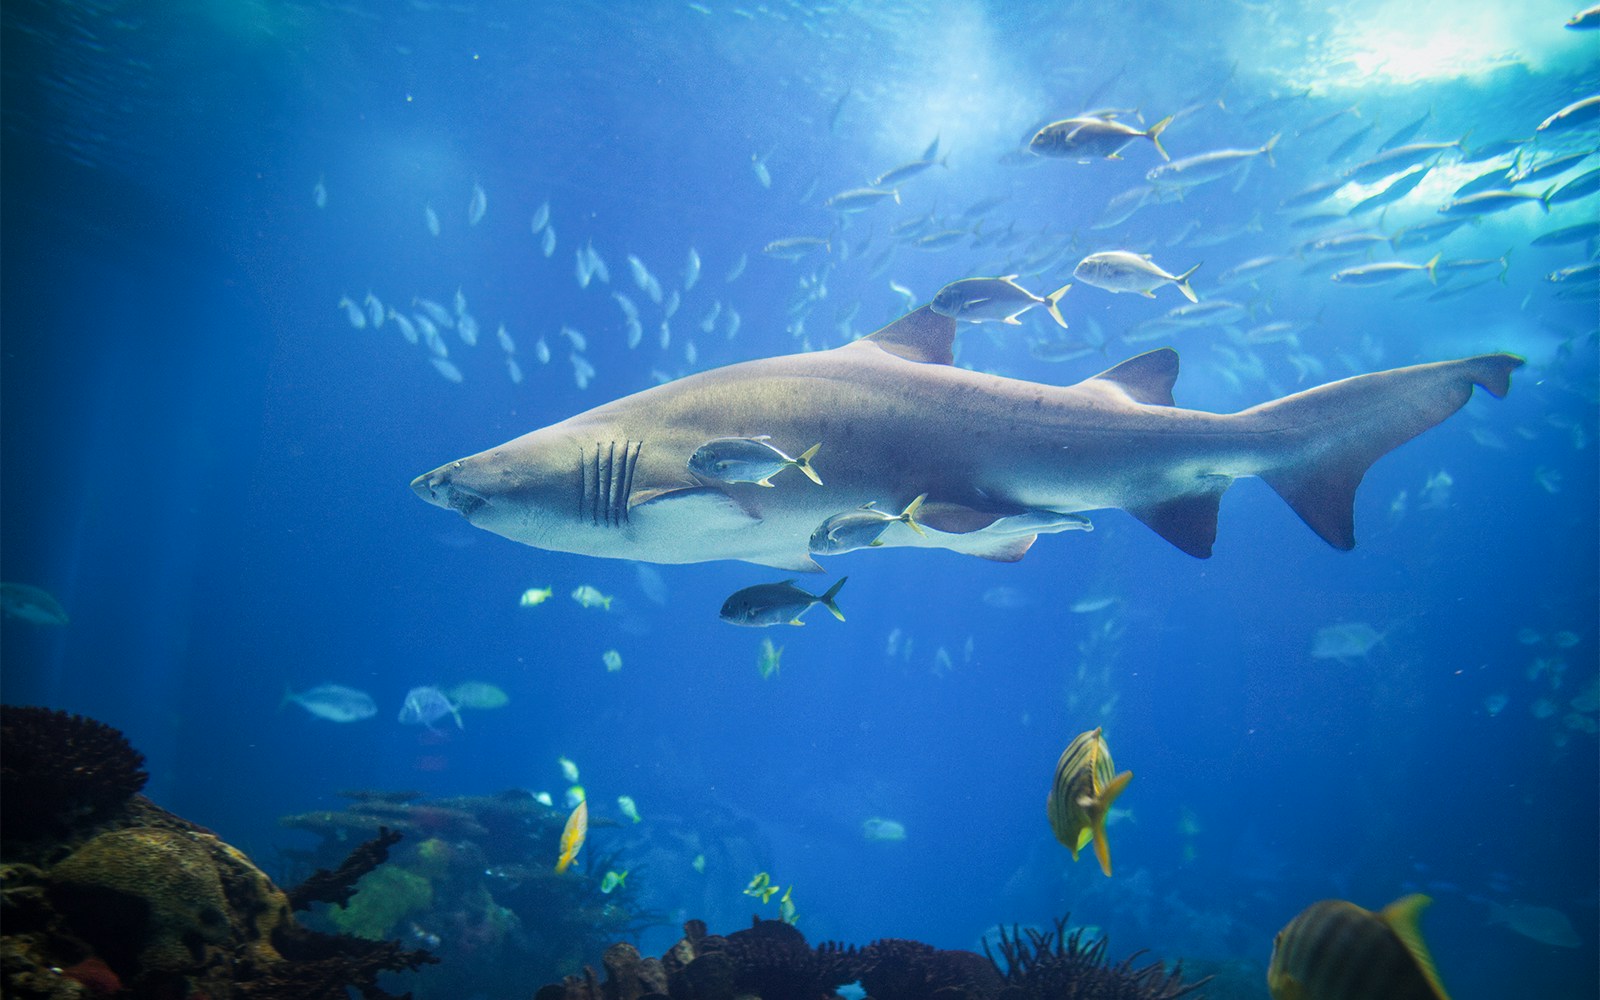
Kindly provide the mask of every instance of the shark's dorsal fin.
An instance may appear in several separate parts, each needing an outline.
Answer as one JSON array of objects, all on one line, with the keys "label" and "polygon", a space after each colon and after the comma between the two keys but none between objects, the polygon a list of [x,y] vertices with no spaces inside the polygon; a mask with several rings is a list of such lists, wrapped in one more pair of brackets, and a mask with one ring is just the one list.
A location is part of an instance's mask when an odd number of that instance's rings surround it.
[{"label": "shark's dorsal fin", "polygon": [[1114,383],[1119,386],[1136,402],[1149,405],[1174,406],[1172,391],[1178,373],[1179,363],[1178,353],[1170,348],[1162,348],[1134,357],[1092,378]]},{"label": "shark's dorsal fin", "polygon": [[933,312],[930,306],[925,305],[862,339],[871,341],[884,350],[910,361],[949,365],[953,363],[953,342],[956,332],[956,319]]}]

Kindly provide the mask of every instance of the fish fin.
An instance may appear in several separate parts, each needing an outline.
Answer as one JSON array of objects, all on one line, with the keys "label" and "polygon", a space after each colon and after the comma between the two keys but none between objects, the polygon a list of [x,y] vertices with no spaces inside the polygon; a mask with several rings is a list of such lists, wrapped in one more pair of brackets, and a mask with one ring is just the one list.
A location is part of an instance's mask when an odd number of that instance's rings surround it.
[{"label": "fish fin", "polygon": [[1093,377],[1092,380],[1103,380],[1120,386],[1133,401],[1148,405],[1174,406],[1172,389],[1179,371],[1179,355],[1171,348],[1161,348],[1129,359]]},{"label": "fish fin", "polygon": [[1153,299],[1156,297],[1153,290],[1146,289],[1141,291],[1140,294],[1144,297]]},{"label": "fish fin", "polygon": [[1159,137],[1164,130],[1172,123],[1174,116],[1167,116],[1156,123],[1147,130],[1145,136],[1151,140],[1163,160],[1170,162],[1170,156],[1161,144]]},{"label": "fish fin", "polygon": [[1108,840],[1105,828],[1105,824],[1111,805],[1127,786],[1133,776],[1130,770],[1115,776],[1095,798],[1089,811],[1092,817],[1091,829],[1096,857],[1105,875],[1109,878],[1112,874]]},{"label": "fish fin", "polygon": [[1438,978],[1434,963],[1418,928],[1418,921],[1421,911],[1432,903],[1430,896],[1419,894],[1411,894],[1391,903],[1378,914],[1379,918],[1395,933],[1412,957],[1421,972],[1441,1000],[1449,1000]]},{"label": "fish fin", "polygon": [[953,363],[953,343],[957,330],[955,320],[933,312],[929,306],[922,306],[864,338],[887,352],[910,361],[949,365]]},{"label": "fish fin", "polygon": [[817,485],[824,485],[811,463],[819,451],[821,446],[820,441],[802,453],[795,461],[796,467]]},{"label": "fish fin", "polygon": [[714,531],[732,531],[750,527],[761,522],[761,517],[735,500],[721,489],[708,486],[695,486],[648,490],[634,493],[628,507],[629,517],[659,516],[670,508],[674,517],[686,512],[701,530]]},{"label": "fish fin", "polygon": [[792,559],[785,557],[769,558],[751,558],[743,560],[755,564],[793,572],[820,573],[824,572],[824,568],[807,554],[797,558]]},{"label": "fish fin", "polygon": [[1306,524],[1333,547],[1346,550],[1354,548],[1354,497],[1365,472],[1382,455],[1439,423],[1462,407],[1478,385],[1499,399],[1509,390],[1511,372],[1525,362],[1512,354],[1489,354],[1459,360],[1414,366],[1347,379],[1305,391],[1243,411],[1239,416],[1262,422],[1262,429],[1286,432],[1290,442],[1280,464],[1258,473]]},{"label": "fish fin", "polygon": [[755,481],[755,485],[767,488],[775,488],[773,483],[769,481],[771,476]]},{"label": "fish fin", "polygon": [[922,524],[937,531],[953,534],[966,534],[983,530],[1009,514],[1008,512],[979,510],[959,503],[935,501],[919,507],[919,519]]},{"label": "fish fin", "polygon": [[1002,319],[1002,322],[1009,325],[1021,326],[1021,321],[1017,318],[1017,314],[1013,314]]},{"label": "fish fin", "polygon": [[1059,309],[1060,300],[1072,286],[1070,282],[1049,295],[1046,299],[1047,309],[1053,320],[1063,329],[1068,329],[1068,324],[1064,319]]},{"label": "fish fin", "polygon": [[962,550],[982,558],[998,562],[1018,562],[1024,557],[1036,539],[1035,533],[1023,536],[1011,536],[979,549]]},{"label": "fish fin", "polygon": [[841,622],[845,621],[845,617],[835,602],[835,598],[849,577],[842,577],[817,599]]},{"label": "fish fin", "polygon": [[[928,496],[924,492],[912,500],[900,515],[906,525],[915,531],[919,536],[926,537],[926,533],[916,519],[916,516]],[[881,541],[875,541],[874,544],[881,544]]]},{"label": "fish fin", "polygon": [[1092,827],[1085,826],[1080,829],[1073,845],[1069,845],[1073,860],[1077,862],[1080,851],[1089,844],[1093,837]]},{"label": "fish fin", "polygon": [[1220,477],[1224,484],[1204,492],[1192,493],[1148,504],[1125,508],[1128,512],[1169,542],[1187,554],[1200,558],[1210,558],[1217,531],[1217,521],[1221,495],[1232,481],[1230,477]]},{"label": "fish fin", "polygon": [[1196,265],[1177,277],[1174,282],[1179,291],[1193,303],[1198,303],[1198,299],[1188,280],[1202,264],[1197,263]]}]

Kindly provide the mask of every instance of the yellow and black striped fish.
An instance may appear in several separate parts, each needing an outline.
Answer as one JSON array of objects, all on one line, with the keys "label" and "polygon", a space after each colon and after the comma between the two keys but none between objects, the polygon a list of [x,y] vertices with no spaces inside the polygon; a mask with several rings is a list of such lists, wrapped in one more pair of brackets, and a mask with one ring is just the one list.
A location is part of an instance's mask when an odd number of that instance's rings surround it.
[{"label": "yellow and black striped fish", "polygon": [[1076,862],[1080,850],[1092,840],[1096,856],[1105,875],[1110,876],[1112,871],[1104,824],[1111,805],[1132,778],[1131,771],[1116,775],[1110,752],[1100,727],[1077,735],[1061,755],[1056,768],[1053,787],[1047,798],[1047,815],[1056,838],[1070,849]]},{"label": "yellow and black striped fish", "polygon": [[1418,915],[1432,900],[1427,896],[1413,893],[1375,913],[1343,900],[1323,900],[1305,909],[1277,934],[1267,976],[1269,992],[1278,1000],[1448,1000],[1417,926]]}]

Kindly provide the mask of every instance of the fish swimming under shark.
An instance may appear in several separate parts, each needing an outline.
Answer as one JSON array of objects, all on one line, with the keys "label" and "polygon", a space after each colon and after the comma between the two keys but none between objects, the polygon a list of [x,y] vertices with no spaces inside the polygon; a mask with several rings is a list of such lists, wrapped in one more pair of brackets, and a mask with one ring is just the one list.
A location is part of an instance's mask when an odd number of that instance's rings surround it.
[{"label": "fish swimming under shark", "polygon": [[[799,571],[818,571],[808,540],[829,517],[873,503],[895,511],[927,493],[917,517],[927,532],[886,535],[884,544],[940,547],[1002,561],[1020,560],[1037,535],[1085,527],[1080,512],[1121,507],[1189,555],[1211,555],[1221,495],[1236,478],[1255,475],[1266,481],[1319,536],[1338,549],[1354,547],[1354,494],[1366,470],[1380,456],[1445,419],[1466,403],[1476,385],[1502,397],[1521,358],[1499,353],[1403,368],[1332,382],[1228,415],[1179,408],[1172,403],[1179,356],[1168,348],[1143,354],[1072,386],[1058,387],[967,370],[951,363],[956,321],[923,306],[867,337],[828,351],[753,360],[695,374],[619,399],[416,477],[411,487],[423,499],[461,514],[474,525],[537,548],[665,564],[731,559]],[[705,479],[691,472],[688,459],[708,440],[762,436],[791,454],[821,442],[821,487],[798,476],[770,487]]]}]

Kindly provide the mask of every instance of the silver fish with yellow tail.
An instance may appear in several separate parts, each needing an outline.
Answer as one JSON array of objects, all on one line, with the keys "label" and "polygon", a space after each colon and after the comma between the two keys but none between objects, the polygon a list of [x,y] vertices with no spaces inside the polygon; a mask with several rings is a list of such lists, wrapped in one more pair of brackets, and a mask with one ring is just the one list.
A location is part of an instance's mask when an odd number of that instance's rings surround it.
[{"label": "silver fish with yellow tail", "polygon": [[1047,815],[1056,838],[1070,849],[1075,862],[1081,849],[1092,841],[1096,856],[1104,873],[1109,877],[1112,873],[1105,823],[1112,803],[1126,787],[1132,777],[1131,771],[1116,774],[1109,749],[1100,727],[1075,737],[1058,760],[1053,787],[1047,799]]}]

